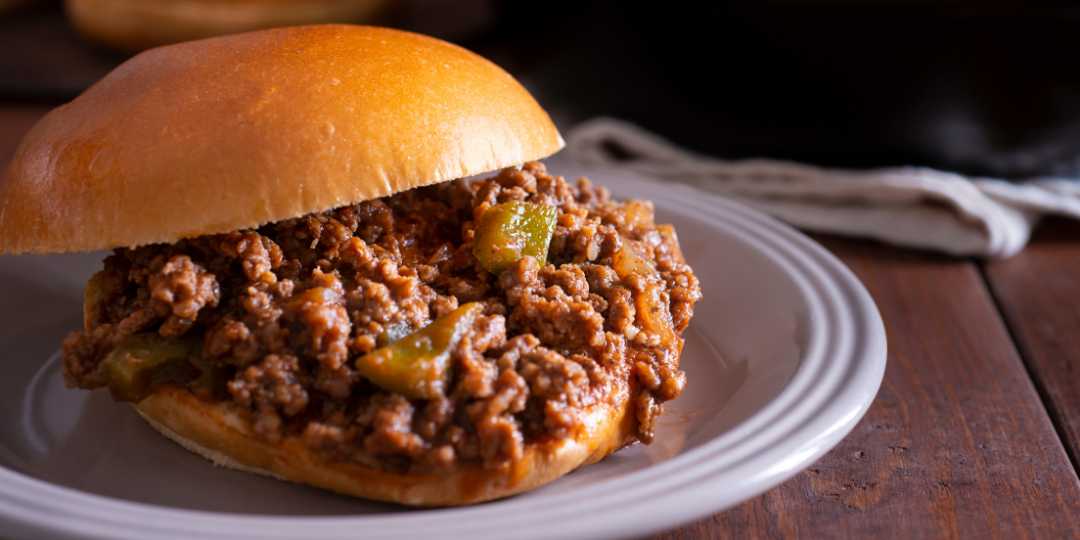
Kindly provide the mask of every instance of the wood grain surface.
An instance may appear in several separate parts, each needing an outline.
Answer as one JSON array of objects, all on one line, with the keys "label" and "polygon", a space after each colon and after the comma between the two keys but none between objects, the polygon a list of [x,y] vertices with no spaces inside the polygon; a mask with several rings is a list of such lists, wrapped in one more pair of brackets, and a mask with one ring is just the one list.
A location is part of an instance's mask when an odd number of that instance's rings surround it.
[{"label": "wood grain surface", "polygon": [[[882,312],[889,340],[889,361],[881,391],[866,417],[838,447],[809,469],[775,489],[735,508],[658,536],[665,539],[700,538],[1080,538],[1080,481],[1055,427],[1064,433],[1074,454],[1080,430],[1080,337],[1080,233],[1059,224],[1019,257],[987,265],[986,275],[1026,358],[1022,360],[978,266],[971,262],[894,249],[871,243],[825,237],[819,239],[851,267],[868,288]],[[0,104],[0,161],[6,161],[18,139],[45,108]],[[1065,237],[1052,232],[1064,227]]]},{"label": "wood grain surface", "polygon": [[865,242],[824,238],[824,244],[850,266],[867,287],[880,308],[888,334],[889,359],[883,384],[875,403],[854,431],[836,448],[816,464],[778,488],[736,508],[666,534],[660,538],[954,538],[1067,538],[1080,536],[1080,484],[978,272],[973,263],[896,250]]},{"label": "wood grain surface", "polygon": [[1080,467],[1080,223],[1063,221],[1045,223],[1030,247],[1017,257],[991,263],[986,266],[986,276],[1036,383],[1043,395],[1050,414],[1063,438],[1075,467]]}]

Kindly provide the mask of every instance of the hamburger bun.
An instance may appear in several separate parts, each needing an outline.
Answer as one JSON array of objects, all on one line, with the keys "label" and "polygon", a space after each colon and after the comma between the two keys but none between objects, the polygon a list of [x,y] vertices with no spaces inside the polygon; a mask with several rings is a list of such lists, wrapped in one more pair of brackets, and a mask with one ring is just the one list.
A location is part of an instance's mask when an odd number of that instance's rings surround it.
[{"label": "hamburger bun", "polygon": [[416,506],[446,506],[470,504],[504,497],[530,490],[555,480],[578,467],[596,462],[633,440],[636,422],[626,399],[619,400],[617,406],[597,405],[589,411],[583,429],[573,437],[528,445],[521,459],[504,468],[490,469],[475,464],[457,465],[449,470],[427,474],[393,473],[356,463],[330,460],[313,451],[299,437],[288,437],[272,444],[258,437],[249,423],[227,403],[209,403],[180,388],[163,387],[137,405],[136,410],[156,430],[185,448],[221,466],[321,488],[346,495]]},{"label": "hamburger bun", "polygon": [[50,112],[30,130],[17,149],[0,188],[0,253],[76,252],[175,241],[181,238],[238,230],[381,197],[425,185],[487,172],[549,156],[565,143],[545,111],[512,76],[480,56],[440,40],[407,32],[375,27],[324,25],[259,31],[167,46],[146,51],[124,63],[73,101]]},{"label": "hamburger bun", "polygon": [[390,2],[385,0],[86,0],[65,0],[66,14],[72,25],[87,38],[118,50],[133,52],[156,46],[240,32],[284,26],[337,22],[368,22],[385,11]]}]

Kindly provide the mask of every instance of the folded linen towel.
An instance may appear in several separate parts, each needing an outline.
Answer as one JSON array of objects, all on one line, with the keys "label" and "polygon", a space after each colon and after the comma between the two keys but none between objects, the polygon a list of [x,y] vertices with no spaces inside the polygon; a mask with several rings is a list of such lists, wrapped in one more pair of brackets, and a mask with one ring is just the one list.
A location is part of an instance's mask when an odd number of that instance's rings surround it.
[{"label": "folded linen towel", "polygon": [[565,158],[583,165],[627,169],[649,178],[686,183],[735,200],[807,230],[871,238],[903,246],[930,249],[963,256],[1007,257],[1016,254],[1028,243],[1032,229],[1041,217],[1053,214],[1080,219],[1080,181],[1060,178],[1036,178],[1018,184],[990,178],[973,178],[925,168],[905,167],[857,171],[830,169],[769,159],[721,160],[690,153],[634,125],[609,118],[597,118],[575,126],[568,132]]}]

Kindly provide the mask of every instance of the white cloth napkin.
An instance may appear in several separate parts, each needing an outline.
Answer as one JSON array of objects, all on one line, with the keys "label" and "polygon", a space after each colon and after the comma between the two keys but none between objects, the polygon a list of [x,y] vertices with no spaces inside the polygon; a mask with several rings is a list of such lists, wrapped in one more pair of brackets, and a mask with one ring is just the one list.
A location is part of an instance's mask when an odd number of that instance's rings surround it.
[{"label": "white cloth napkin", "polygon": [[[690,153],[634,125],[609,118],[599,118],[577,125],[568,132],[565,157],[582,165],[627,169],[651,179],[687,183],[738,201],[804,229],[877,239],[899,245],[937,250],[956,255],[1006,257],[1016,254],[1027,244],[1033,227],[1042,216],[1054,214],[1080,219],[1080,180],[1057,178],[1037,178],[1018,184],[990,178],[972,178],[926,168],[904,167],[861,171],[839,170],[766,159],[720,160]],[[620,148],[630,159],[612,154],[612,146]]]}]

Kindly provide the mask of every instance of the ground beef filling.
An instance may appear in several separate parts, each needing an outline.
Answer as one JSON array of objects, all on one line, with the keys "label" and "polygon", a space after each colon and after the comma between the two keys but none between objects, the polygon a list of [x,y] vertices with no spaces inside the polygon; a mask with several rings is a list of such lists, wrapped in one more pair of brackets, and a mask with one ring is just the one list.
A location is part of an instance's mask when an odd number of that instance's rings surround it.
[{"label": "ground beef filling", "polygon": [[[653,224],[651,203],[611,201],[608,191],[581,178],[573,184],[550,174],[537,162],[483,180],[450,182],[243,231],[113,252],[96,278],[97,299],[89,305],[85,330],[71,334],[64,343],[65,374],[70,384],[88,389],[106,384],[99,364],[116,345],[132,334],[147,333],[199,343],[191,363],[218,373],[221,385],[191,387],[203,399],[228,401],[249,415],[256,432],[269,441],[297,435],[313,448],[340,458],[396,471],[430,469],[467,461],[497,468],[518,459],[527,443],[574,435],[590,406],[631,392],[639,424],[638,439],[649,442],[662,403],[678,396],[686,379],[677,365],[684,331],[700,296],[699,282],[683,260],[674,236]],[[387,342],[387,336],[418,329],[470,302],[482,302],[483,311],[452,349],[450,384],[435,398],[416,400],[383,390],[357,373],[353,361]],[[483,269],[472,254],[476,220],[489,207],[511,200],[557,206],[559,215],[546,262],[525,257],[497,276]],[[629,241],[656,269],[662,281],[658,295],[669,311],[676,338],[666,340],[643,324],[636,299],[651,289],[638,275],[621,279],[612,264],[616,253]]]}]

